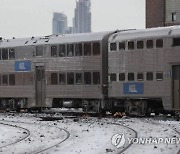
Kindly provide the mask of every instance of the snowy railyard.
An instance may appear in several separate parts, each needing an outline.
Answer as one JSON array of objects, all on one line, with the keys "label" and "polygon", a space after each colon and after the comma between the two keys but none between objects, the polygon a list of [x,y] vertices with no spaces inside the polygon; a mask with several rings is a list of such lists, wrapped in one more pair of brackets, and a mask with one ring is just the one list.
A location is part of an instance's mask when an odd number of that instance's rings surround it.
[{"label": "snowy railyard", "polygon": [[121,153],[130,154],[144,154],[142,153],[157,154],[161,153],[170,154],[175,154],[180,153],[180,122],[171,120],[161,120],[150,118],[130,118],[126,117],[120,118],[108,118],[86,117],[68,117],[62,116],[61,120],[49,121],[43,121],[40,117],[49,115],[47,114],[33,114],[23,113],[19,114],[13,113],[0,113],[0,153],[5,154],[25,154],[23,153],[32,154],[40,153],[49,154],[103,154],[107,153],[117,154]]}]

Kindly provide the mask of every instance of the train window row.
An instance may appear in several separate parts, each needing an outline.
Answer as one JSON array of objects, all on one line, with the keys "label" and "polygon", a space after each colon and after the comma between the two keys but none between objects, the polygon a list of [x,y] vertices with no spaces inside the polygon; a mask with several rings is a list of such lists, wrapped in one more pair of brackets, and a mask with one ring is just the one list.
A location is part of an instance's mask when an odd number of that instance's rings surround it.
[{"label": "train window row", "polygon": [[65,44],[55,45],[51,46],[51,57],[68,57],[79,56],[83,56],[100,55],[100,43],[98,42],[93,42],[95,43],[86,42],[88,43],[83,43],[69,44]]},{"label": "train window row", "polygon": [[144,40],[132,41],[127,41],[117,42],[119,43],[114,42],[110,44],[110,51],[125,50],[143,49],[146,47],[147,49],[151,49],[155,47],[154,46],[157,48],[163,48],[163,39],[158,39],[154,40],[150,39],[145,41]]},{"label": "train window row", "polygon": [[58,84],[62,85],[69,84],[67,85],[72,85],[77,84],[75,85],[83,84],[88,85],[93,84],[95,85],[100,84],[100,72],[83,72],[85,73],[80,72],[76,73],[72,72],[67,72],[69,73],[51,73],[51,85],[58,85]]},{"label": "train window row", "polygon": [[5,48],[4,49],[0,49],[0,60],[6,60],[11,59],[9,60],[15,59],[15,49],[11,48],[12,49]]},{"label": "train window row", "polygon": [[[145,80],[145,76],[146,74],[146,80],[149,81],[153,81],[154,79],[155,77],[157,81],[162,81],[163,79],[163,72],[156,72],[155,76],[154,78],[154,73],[152,72],[147,72],[144,74],[145,73],[140,72],[136,74],[136,77],[137,81],[143,81]],[[112,73],[110,75],[110,81],[127,81],[125,80],[130,81],[135,81],[135,73],[131,72],[133,73],[127,73],[127,77],[125,73],[118,73],[120,74]]]}]

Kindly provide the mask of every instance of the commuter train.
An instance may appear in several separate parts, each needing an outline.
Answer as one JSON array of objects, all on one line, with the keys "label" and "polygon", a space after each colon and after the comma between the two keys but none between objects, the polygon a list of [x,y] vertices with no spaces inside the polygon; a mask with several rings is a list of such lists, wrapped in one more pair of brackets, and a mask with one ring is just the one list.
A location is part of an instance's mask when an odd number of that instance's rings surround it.
[{"label": "commuter train", "polygon": [[104,113],[108,111],[113,113],[123,111],[131,115],[145,115],[153,112],[180,110],[180,26],[172,26],[174,27],[157,28],[138,30],[135,29],[93,33],[53,35],[41,37],[36,37],[17,39],[6,39],[0,38],[0,110],[11,109],[36,109],[40,110],[44,108],[60,107],[71,108],[81,108],[86,112],[91,112]]}]

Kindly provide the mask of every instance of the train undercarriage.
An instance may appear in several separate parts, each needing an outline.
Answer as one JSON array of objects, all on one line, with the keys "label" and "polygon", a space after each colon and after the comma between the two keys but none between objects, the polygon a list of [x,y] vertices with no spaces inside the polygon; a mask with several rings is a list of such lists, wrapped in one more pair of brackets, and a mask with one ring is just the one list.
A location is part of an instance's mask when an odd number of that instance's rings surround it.
[{"label": "train undercarriage", "polygon": [[[167,113],[167,111],[164,111],[163,106],[162,100],[160,99],[110,99],[106,100],[94,99],[69,99],[55,98],[53,99],[49,99],[53,102],[49,103],[52,104],[50,108],[69,108],[67,109],[74,108],[81,108],[84,113],[97,113],[105,115],[107,111],[113,114],[111,115],[113,115],[117,112],[123,112],[127,114],[125,115],[136,116],[149,116],[152,112],[156,114],[163,113]],[[40,112],[47,106],[37,107],[38,106],[30,107],[28,105],[28,98],[1,98],[0,101],[0,111],[15,111],[19,112],[22,110],[32,111],[36,110],[36,111]],[[172,110],[171,113],[173,113]]]}]

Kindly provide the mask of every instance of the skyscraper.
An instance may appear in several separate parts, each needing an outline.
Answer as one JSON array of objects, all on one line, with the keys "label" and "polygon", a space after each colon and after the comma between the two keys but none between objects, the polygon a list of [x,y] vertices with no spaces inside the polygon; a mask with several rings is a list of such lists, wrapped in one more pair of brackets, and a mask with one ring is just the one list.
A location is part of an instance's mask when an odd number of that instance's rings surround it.
[{"label": "skyscraper", "polygon": [[52,30],[53,34],[59,34],[57,33],[64,34],[65,34],[67,29],[67,16],[65,14],[61,13],[59,13],[55,12],[54,14],[53,12],[53,21],[52,25],[53,23]]},{"label": "skyscraper", "polygon": [[90,0],[80,0],[76,1],[75,15],[73,21],[73,32],[76,33],[82,33],[91,32],[91,11],[90,13],[91,4]]}]

